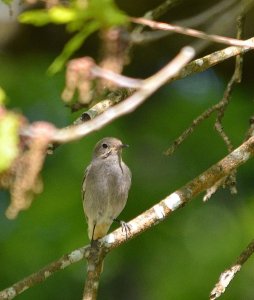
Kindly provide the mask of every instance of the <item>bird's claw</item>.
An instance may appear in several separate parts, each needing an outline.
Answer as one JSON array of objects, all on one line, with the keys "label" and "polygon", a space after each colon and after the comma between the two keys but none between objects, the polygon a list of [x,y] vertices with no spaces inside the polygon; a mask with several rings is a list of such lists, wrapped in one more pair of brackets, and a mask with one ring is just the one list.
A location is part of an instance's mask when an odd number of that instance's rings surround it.
[{"label": "bird's claw", "polygon": [[131,231],[131,226],[127,223],[123,221],[120,221],[121,229],[122,227],[122,232],[125,232],[126,236],[126,240],[128,237],[128,233],[132,232]]},{"label": "bird's claw", "polygon": [[113,219],[114,221],[119,223],[121,225],[122,231],[123,232],[125,232],[126,236],[126,240],[128,237],[128,233],[132,232],[131,231],[131,226],[127,223],[121,220],[117,219]]}]

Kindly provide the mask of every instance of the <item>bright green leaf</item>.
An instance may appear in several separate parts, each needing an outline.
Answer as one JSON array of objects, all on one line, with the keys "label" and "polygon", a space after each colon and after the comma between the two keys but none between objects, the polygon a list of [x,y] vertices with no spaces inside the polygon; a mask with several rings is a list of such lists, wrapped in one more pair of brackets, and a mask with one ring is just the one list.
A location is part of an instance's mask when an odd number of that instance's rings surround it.
[{"label": "bright green leaf", "polygon": [[60,71],[63,67],[66,62],[74,52],[78,50],[82,45],[87,37],[94,32],[99,29],[99,24],[96,22],[92,22],[90,23],[89,23],[78,33],[66,44],[62,52],[53,62],[50,66],[48,70],[48,75],[52,75]]},{"label": "bright green leaf", "polygon": [[0,172],[2,172],[8,169],[15,158],[17,157],[18,153],[18,140],[19,142],[18,136],[19,122],[18,118],[15,114],[11,113],[7,113],[1,118],[0,119]]},{"label": "bright green leaf", "polygon": [[107,27],[118,25],[126,24],[128,20],[128,17],[120,10],[118,8],[115,4],[113,0],[90,0],[89,4],[89,8],[91,11],[91,13],[96,20],[100,22],[102,26]]},{"label": "bright green leaf", "polygon": [[62,6],[54,6],[56,7],[52,7],[49,11],[49,15],[51,22],[58,24],[63,24],[68,23],[72,21],[75,21],[78,17],[78,11],[71,8],[66,7]]},{"label": "bright green leaf", "polygon": [[22,13],[19,17],[19,21],[22,23],[31,24],[37,26],[43,26],[51,22],[49,14],[47,10],[31,10],[33,11],[29,11]]},{"label": "bright green leaf", "polygon": [[0,87],[0,105],[3,105],[6,101],[7,98],[4,90]]},{"label": "bright green leaf", "polygon": [[19,16],[19,21],[22,23],[31,24],[37,26],[43,26],[49,23],[60,24],[68,24],[75,21],[80,20],[84,23],[87,19],[91,17],[88,10],[81,10],[76,8],[60,6],[55,6],[50,9],[46,10],[47,9],[39,9],[35,10],[27,11],[23,13]]}]

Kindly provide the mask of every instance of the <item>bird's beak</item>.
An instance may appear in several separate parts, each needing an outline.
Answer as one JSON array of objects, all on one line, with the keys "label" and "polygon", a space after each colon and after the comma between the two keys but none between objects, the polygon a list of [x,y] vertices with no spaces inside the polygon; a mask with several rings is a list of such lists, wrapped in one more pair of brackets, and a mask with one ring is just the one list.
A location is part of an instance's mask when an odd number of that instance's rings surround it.
[{"label": "bird's beak", "polygon": [[121,150],[124,148],[126,148],[130,146],[127,144],[120,144],[116,146],[115,147],[116,151],[121,153]]},{"label": "bird's beak", "polygon": [[122,144],[121,143],[120,148],[128,148],[130,146],[127,144]]}]

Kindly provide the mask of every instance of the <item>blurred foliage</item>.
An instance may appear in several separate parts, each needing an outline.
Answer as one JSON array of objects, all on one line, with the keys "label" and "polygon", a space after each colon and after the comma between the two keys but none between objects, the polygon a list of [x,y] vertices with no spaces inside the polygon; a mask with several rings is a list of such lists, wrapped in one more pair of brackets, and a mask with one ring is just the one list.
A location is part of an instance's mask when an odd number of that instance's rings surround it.
[{"label": "blurred foliage", "polygon": [[74,1],[70,2],[69,6],[57,6],[47,9],[30,10],[22,13],[19,17],[20,23],[30,24],[37,26],[44,26],[50,23],[57,24],[65,24],[68,31],[71,32],[79,31],[66,44],[62,52],[54,61],[48,69],[49,74],[55,74],[61,70],[66,62],[74,52],[78,50],[84,42],[86,38],[94,32],[100,29],[118,25],[122,25],[127,23],[128,19],[124,13],[118,9],[113,0],[92,0],[88,1]]},{"label": "blurred foliage", "polygon": [[[80,193],[84,169],[89,164],[94,144],[104,136],[116,136],[131,146],[123,155],[133,174],[133,182],[127,205],[120,217],[126,221],[136,216],[196,176],[226,155],[226,147],[213,128],[214,117],[203,122],[171,158],[161,154],[198,114],[221,99],[226,84],[231,75],[230,69],[223,69],[223,65],[164,87],[131,114],[124,117],[78,141],[59,147],[53,156],[48,157],[43,170],[44,190],[30,208],[13,221],[7,220],[4,213],[9,203],[8,192],[0,192],[0,266],[0,289],[7,287],[63,255],[89,242],[87,234]],[[208,203],[203,204],[200,196],[181,209],[172,214],[169,219],[112,252],[106,259],[101,281],[98,299],[107,300],[119,299],[124,300],[185,299],[202,300],[207,298],[220,273],[231,264],[253,237],[254,220],[253,161],[250,161],[238,170],[237,182],[238,194],[232,197],[227,190],[219,190]],[[9,107],[19,109],[30,121],[45,120],[60,126],[68,126],[77,116],[63,106],[60,97],[64,84],[64,73],[48,78],[44,73],[57,50],[50,47],[39,51],[35,44],[37,32],[33,35],[29,30],[29,44],[21,50],[0,51],[0,83],[10,99]],[[82,294],[86,270],[85,262],[79,262],[56,274],[45,282],[26,291],[17,298],[22,300],[43,300],[48,299],[79,300]],[[234,92],[223,122],[224,127],[236,147],[241,143],[248,127],[248,120],[253,111],[253,89],[251,79],[249,87],[244,81]],[[131,76],[146,75],[160,68],[175,54],[175,43],[170,40],[162,46],[162,41],[134,50],[133,63],[126,71]],[[253,300],[254,288],[253,259],[250,259],[236,277],[222,298],[228,300]],[[154,1],[145,0],[133,2],[122,1],[134,11],[146,11],[154,6]],[[95,52],[88,43],[83,53],[90,47],[90,53]],[[219,70],[225,72],[223,78]],[[233,59],[227,63],[233,65]],[[55,39],[53,30],[51,38]]]},{"label": "blurred foliage", "polygon": [[8,169],[18,154],[18,148],[19,136],[18,138],[19,130],[19,125],[20,121],[17,115],[13,113],[6,110],[3,105],[6,102],[7,98],[4,91],[0,86],[0,173]]},{"label": "blurred foliage", "polygon": [[6,102],[7,98],[5,91],[0,87],[0,105],[2,105]]},{"label": "blurred foliage", "polygon": [[0,0],[7,5],[10,5],[12,2],[12,0]]},{"label": "blurred foliage", "polygon": [[4,171],[9,168],[11,164],[16,157],[18,153],[18,143],[19,139],[18,137],[19,121],[16,115],[12,113],[7,113],[2,119],[0,116],[0,172]]}]

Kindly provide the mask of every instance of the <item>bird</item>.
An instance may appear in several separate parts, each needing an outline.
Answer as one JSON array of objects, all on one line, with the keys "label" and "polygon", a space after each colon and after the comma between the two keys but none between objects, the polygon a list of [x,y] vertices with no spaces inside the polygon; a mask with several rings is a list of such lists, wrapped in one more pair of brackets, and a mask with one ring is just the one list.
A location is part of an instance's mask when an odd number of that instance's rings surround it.
[{"label": "bird", "polygon": [[105,137],[96,144],[94,148],[91,162],[85,170],[82,187],[82,195],[84,211],[88,225],[88,236],[91,242],[99,239],[103,237],[107,234],[112,223],[115,221],[119,222],[125,230],[127,236],[127,229],[130,230],[126,223],[117,219],[117,218],[124,208],[126,204],[131,183],[131,179],[132,175],[130,170],[126,164],[122,161],[122,149],[129,146],[122,143],[119,139],[112,137]]}]

